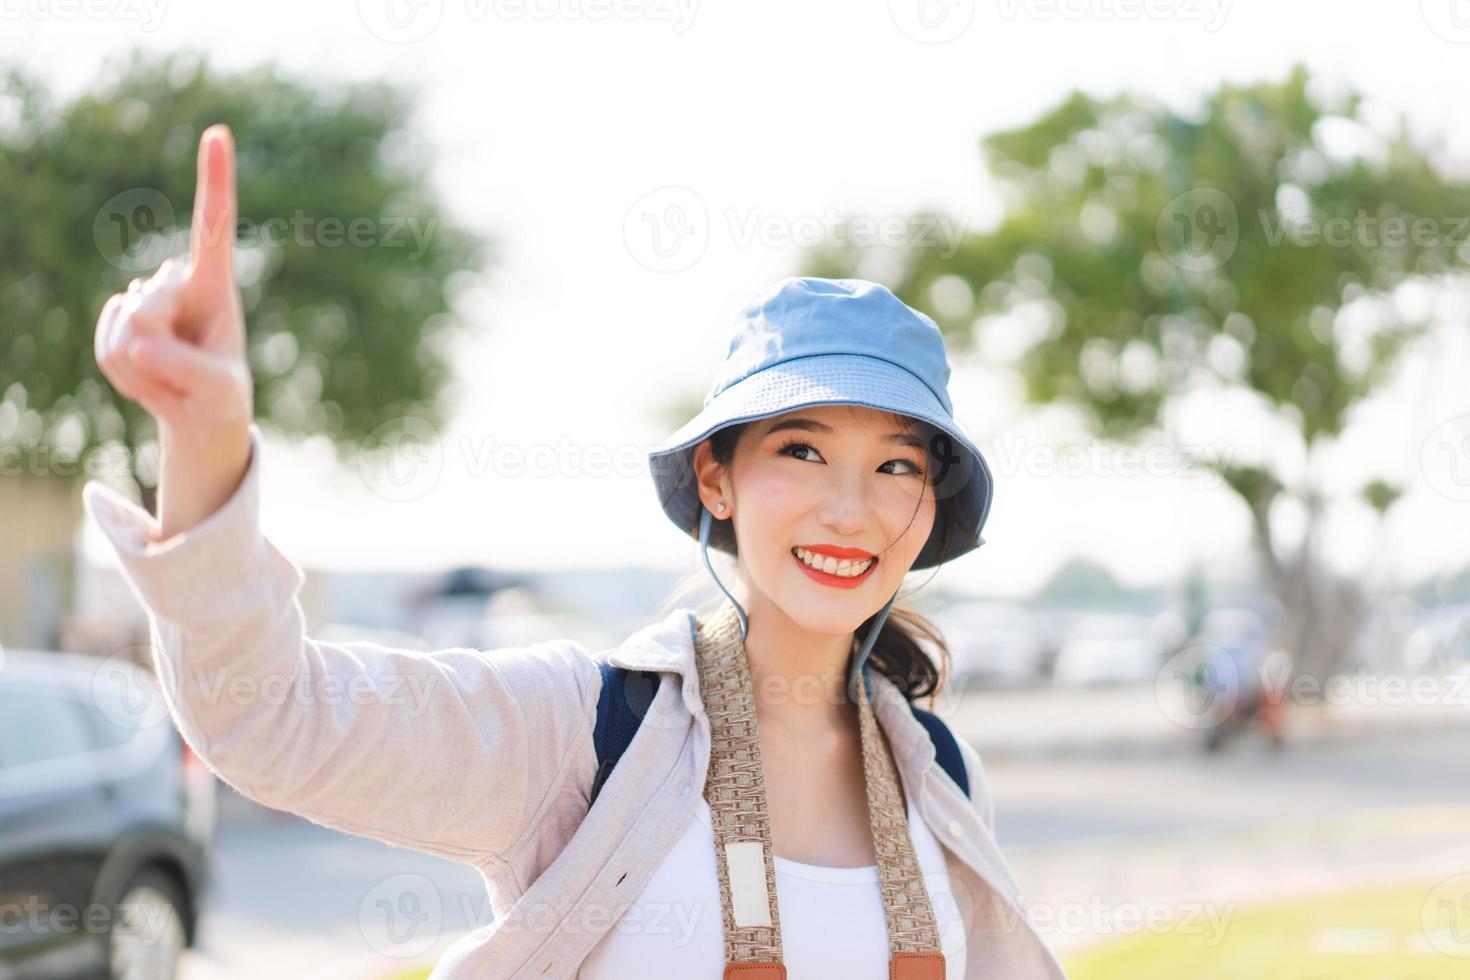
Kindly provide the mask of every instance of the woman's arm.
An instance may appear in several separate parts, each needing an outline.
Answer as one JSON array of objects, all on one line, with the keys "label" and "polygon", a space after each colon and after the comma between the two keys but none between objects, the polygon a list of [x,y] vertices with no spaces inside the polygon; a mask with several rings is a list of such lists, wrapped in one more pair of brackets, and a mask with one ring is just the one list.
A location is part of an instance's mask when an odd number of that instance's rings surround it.
[{"label": "woman's arm", "polygon": [[192,748],[225,781],[256,800],[336,828],[470,862],[502,853],[521,837],[568,770],[590,783],[593,764],[589,738],[600,675],[585,648],[564,640],[485,653],[457,647],[426,654],[368,643],[336,644],[308,638],[298,594],[305,575],[260,532],[261,432],[255,424],[241,300],[232,269],[237,209],[234,146],[227,127],[211,126],[200,138],[188,261],[168,259],[152,277],[109,299],[99,318],[94,345],[100,369],[116,389],[155,416],[162,449],[158,520],[98,480],[84,487],[84,505],[114,546],[127,581],[149,613],[152,655],[171,716]]},{"label": "woman's arm", "polygon": [[84,487],[84,506],[114,546],[129,586],[148,611],[155,666],[171,716],[190,746],[227,783],[253,799],[335,828],[473,864],[507,851],[537,819],[564,777],[591,778],[590,735],[601,676],[584,646],[563,639],[487,652],[455,647],[426,654],[368,643],[330,643],[307,637],[298,593],[305,576],[259,529],[261,433],[252,423],[247,468],[238,487],[219,509],[188,530],[165,537],[149,513],[98,480]]},{"label": "woman's arm", "polygon": [[170,257],[146,280],[134,278],[126,292],[111,296],[100,313],[94,339],[95,358],[103,374],[119,393],[143,406],[155,418],[162,454],[158,497],[161,534],[168,537],[198,524],[234,493],[246,466],[253,409],[253,384],[246,355],[246,334],[240,293],[234,278],[233,255],[237,214],[233,141],[228,128],[217,124],[201,134],[197,162],[197,179],[187,259]]}]

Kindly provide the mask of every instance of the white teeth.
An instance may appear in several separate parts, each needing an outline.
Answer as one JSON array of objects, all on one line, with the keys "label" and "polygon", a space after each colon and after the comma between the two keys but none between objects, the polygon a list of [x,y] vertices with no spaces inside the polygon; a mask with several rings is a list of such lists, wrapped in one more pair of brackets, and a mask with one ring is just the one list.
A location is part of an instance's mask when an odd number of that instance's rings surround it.
[{"label": "white teeth", "polygon": [[822,556],[798,547],[793,550],[802,561],[810,566],[839,577],[855,577],[863,574],[874,559],[870,558],[857,562],[847,559],[839,560],[830,556]]}]

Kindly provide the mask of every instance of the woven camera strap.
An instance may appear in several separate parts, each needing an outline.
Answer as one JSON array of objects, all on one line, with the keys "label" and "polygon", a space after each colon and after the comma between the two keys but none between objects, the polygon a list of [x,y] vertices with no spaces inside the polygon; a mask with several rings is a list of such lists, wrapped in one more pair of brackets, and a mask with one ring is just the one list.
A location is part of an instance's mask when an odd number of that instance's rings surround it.
[{"label": "woven camera strap", "polygon": [[[786,980],[768,807],[757,731],[753,689],[739,623],[733,609],[727,606],[697,628],[696,653],[702,697],[711,726],[710,766],[704,792],[711,812],[723,913],[725,980]],[[873,713],[869,695],[859,698],[861,742],[871,825],[888,936],[890,980],[944,980],[945,971],[938,926],[908,830],[907,815],[896,770]]]}]

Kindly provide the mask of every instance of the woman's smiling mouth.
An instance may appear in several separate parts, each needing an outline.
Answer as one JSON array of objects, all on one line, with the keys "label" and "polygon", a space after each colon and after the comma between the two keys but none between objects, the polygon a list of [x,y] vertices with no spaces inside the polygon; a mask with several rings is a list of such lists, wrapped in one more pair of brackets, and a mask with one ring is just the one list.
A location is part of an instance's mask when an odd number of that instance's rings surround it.
[{"label": "woman's smiling mouth", "polygon": [[876,555],[862,559],[844,558],[840,559],[795,546],[791,551],[793,559],[808,576],[822,584],[842,588],[854,588],[870,576],[878,561]]}]

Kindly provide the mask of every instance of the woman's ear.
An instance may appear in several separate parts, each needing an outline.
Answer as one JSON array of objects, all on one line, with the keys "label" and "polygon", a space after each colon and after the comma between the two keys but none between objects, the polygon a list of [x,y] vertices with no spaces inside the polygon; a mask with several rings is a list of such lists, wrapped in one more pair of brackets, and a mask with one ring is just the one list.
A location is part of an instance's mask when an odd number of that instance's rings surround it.
[{"label": "woman's ear", "polygon": [[714,459],[709,439],[705,439],[696,446],[692,463],[697,482],[699,496],[705,507],[718,519],[724,519],[731,515],[730,497],[726,469]]}]

